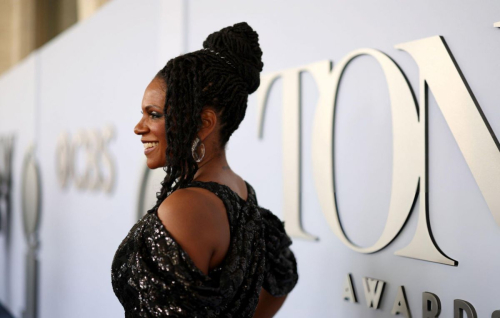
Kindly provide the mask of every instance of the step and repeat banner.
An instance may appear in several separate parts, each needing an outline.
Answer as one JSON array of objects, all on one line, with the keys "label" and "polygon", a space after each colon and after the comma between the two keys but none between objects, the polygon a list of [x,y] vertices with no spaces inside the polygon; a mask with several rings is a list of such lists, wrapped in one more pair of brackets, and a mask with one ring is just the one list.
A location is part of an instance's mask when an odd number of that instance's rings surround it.
[{"label": "step and repeat banner", "polygon": [[423,1],[408,3],[392,0],[381,3],[366,0],[346,1],[152,1],[114,0],[82,24],[75,25],[0,77],[0,302],[17,317],[122,317],[123,311],[111,288],[111,261],[118,246],[134,223],[152,206],[164,172],[146,168],[140,136],[134,135],[133,128],[140,118],[142,95],[153,76],[172,57],[202,48],[203,40],[214,31],[245,20],[259,33],[264,65],[259,90],[249,97],[246,117],[227,145],[227,156],[232,168],[255,188],[260,205],[271,210],[284,221],[298,262],[299,280],[276,317],[500,317],[500,162],[500,4],[496,1]]}]

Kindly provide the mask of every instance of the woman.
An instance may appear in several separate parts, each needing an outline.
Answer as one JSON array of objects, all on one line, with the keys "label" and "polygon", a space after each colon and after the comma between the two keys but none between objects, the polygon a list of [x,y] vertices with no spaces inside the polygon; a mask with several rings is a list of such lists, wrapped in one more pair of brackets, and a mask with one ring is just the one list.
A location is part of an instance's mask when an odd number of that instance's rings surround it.
[{"label": "woman", "polygon": [[157,195],[157,203],[145,216],[134,225],[117,250],[112,265],[112,281],[114,292],[124,307],[126,317],[272,317],[298,281],[296,259],[289,247],[292,243],[279,219],[269,211],[259,206],[253,187],[230,169],[225,156],[225,145],[245,116],[248,96],[258,88],[263,65],[257,33],[244,21],[211,34],[203,43],[204,49],[179,56],[168,61],[147,87],[142,102],[142,117],[134,130],[144,144],[148,167],[152,169],[163,167],[167,174]]}]

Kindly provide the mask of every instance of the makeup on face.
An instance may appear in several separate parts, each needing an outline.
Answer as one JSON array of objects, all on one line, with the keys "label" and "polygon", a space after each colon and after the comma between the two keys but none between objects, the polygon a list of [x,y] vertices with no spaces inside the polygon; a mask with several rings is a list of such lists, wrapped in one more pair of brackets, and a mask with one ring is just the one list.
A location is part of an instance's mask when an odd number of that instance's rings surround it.
[{"label": "makeup on face", "polygon": [[[157,124],[153,121],[163,118],[163,114],[160,112],[155,110],[160,110],[160,107],[155,105],[149,105],[144,108],[146,112],[149,116],[148,115],[148,120],[153,122],[153,126]],[[143,142],[144,148],[144,154],[147,155],[155,150],[159,144],[159,140],[152,140],[148,138],[145,138],[140,141]],[[144,111],[141,110],[141,114],[145,115],[144,114]]]},{"label": "makeup on face", "polygon": [[143,144],[144,153],[147,159],[147,164],[150,169],[153,169],[164,166],[165,162],[166,137],[165,132],[165,120],[163,110],[163,106],[165,102],[165,92],[157,78],[155,79],[147,87],[143,97],[141,113],[142,117],[134,130],[135,133],[142,136],[141,141]]}]

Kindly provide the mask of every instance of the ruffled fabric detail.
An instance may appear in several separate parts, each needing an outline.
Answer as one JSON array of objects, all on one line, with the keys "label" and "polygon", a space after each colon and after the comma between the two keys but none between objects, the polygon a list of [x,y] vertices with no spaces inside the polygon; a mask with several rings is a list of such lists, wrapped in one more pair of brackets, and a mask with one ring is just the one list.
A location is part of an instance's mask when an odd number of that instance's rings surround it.
[{"label": "ruffled fabric detail", "polygon": [[286,233],[283,222],[270,211],[264,208],[259,207],[260,212],[265,225],[266,257],[265,276],[263,288],[273,296],[278,297],[286,295],[294,288],[298,281],[297,265],[295,256],[289,247],[293,244],[290,238]]}]

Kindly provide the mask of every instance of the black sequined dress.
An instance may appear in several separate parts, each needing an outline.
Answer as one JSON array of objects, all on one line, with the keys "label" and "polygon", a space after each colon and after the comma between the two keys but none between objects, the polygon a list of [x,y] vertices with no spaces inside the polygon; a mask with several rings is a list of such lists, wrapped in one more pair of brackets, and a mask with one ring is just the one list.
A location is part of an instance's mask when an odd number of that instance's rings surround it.
[{"label": "black sequined dress", "polygon": [[274,296],[281,296],[290,292],[295,286],[298,280],[296,259],[290,248],[292,241],[285,231],[283,222],[268,210],[259,206],[253,187],[245,181],[248,192],[248,200],[244,200],[227,186],[214,182],[191,181],[186,187],[195,186],[205,188],[217,195],[225,205],[230,227],[230,247],[222,263],[206,275],[196,266],[189,256],[173,238],[158,217],[156,209],[151,210],[134,225],[117,250],[112,263],[111,274],[113,290],[124,308],[126,317],[236,317],[240,318],[253,317],[262,287]]}]

